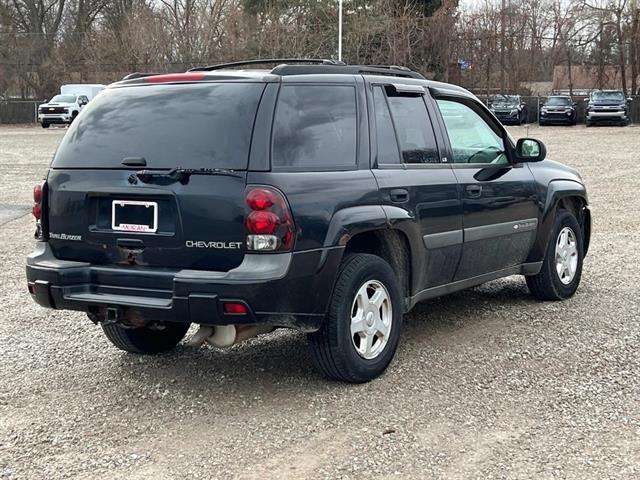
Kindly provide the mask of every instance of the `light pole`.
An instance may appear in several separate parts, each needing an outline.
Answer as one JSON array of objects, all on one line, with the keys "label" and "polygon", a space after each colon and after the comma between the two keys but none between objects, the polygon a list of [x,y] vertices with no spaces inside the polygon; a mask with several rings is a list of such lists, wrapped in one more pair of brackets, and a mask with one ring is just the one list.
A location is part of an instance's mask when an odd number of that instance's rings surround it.
[{"label": "light pole", "polygon": [[338,61],[342,61],[342,22],[343,4],[343,0],[338,0],[339,7],[338,18]]}]

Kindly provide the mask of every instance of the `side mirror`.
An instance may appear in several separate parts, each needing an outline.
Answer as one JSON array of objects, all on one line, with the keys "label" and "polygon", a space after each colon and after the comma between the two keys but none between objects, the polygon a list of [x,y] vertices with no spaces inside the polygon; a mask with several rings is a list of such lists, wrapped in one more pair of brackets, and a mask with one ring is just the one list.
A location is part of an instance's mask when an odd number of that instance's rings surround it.
[{"label": "side mirror", "polygon": [[538,162],[544,160],[546,156],[546,148],[543,142],[530,138],[522,138],[517,141],[515,152],[515,159],[517,163],[530,162]]}]

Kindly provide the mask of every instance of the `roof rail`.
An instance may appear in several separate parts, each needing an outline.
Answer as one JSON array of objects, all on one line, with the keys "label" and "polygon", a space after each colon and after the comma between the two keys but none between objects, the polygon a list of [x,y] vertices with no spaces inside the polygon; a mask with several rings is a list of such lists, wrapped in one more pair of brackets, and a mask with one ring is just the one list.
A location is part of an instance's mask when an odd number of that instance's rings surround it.
[{"label": "roof rail", "polygon": [[199,67],[195,67],[188,70],[189,72],[198,71],[210,71],[229,68],[233,68],[241,66],[268,64],[278,63],[289,64],[310,64],[333,65],[344,65],[344,63],[335,60],[325,59],[315,59],[293,58],[274,58],[272,59],[257,59],[234,62],[225,63],[214,65]]},{"label": "roof rail", "polygon": [[291,65],[283,64],[274,68],[271,73],[282,76],[289,75],[322,74],[370,74],[409,78],[420,79],[425,79],[420,73],[412,71],[406,67],[384,66],[352,65],[341,65],[337,64],[325,65]]},{"label": "roof rail", "polygon": [[426,79],[423,75],[408,68],[408,67],[392,65],[388,66],[382,65],[366,65],[360,67],[360,73],[371,73],[376,74],[396,76],[419,79]]},{"label": "roof rail", "polygon": [[125,80],[129,80],[139,78],[148,77],[150,76],[161,75],[161,73],[149,73],[135,72],[127,75],[122,78],[123,82]]}]

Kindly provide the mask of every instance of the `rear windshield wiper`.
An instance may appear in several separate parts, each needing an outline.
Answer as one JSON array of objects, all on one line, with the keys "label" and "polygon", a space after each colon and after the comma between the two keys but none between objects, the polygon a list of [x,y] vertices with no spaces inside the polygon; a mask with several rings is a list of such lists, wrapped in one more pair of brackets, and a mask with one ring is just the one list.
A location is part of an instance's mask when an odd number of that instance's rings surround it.
[{"label": "rear windshield wiper", "polygon": [[234,170],[229,169],[211,168],[202,168],[198,169],[177,167],[167,172],[160,172],[149,170],[141,170],[130,176],[130,180],[138,180],[143,183],[153,183],[161,185],[166,185],[177,182],[183,184],[187,184],[191,175],[212,175],[230,176],[242,178],[240,174]]}]

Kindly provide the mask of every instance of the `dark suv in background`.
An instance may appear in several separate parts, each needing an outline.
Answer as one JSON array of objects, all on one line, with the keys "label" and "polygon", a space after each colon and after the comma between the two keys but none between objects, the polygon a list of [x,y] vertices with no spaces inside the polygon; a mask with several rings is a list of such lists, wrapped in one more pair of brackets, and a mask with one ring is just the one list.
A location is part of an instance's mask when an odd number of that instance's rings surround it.
[{"label": "dark suv in background", "polygon": [[576,109],[577,105],[570,96],[557,96],[549,96],[540,109],[539,125],[543,126],[553,124],[576,125],[577,121],[577,113]]},{"label": "dark suv in background", "polygon": [[518,125],[527,123],[528,121],[529,112],[527,104],[523,101],[520,95],[496,95],[490,99],[489,104],[490,109],[499,120],[504,124],[513,124]]},{"label": "dark suv in background", "polygon": [[256,61],[198,68],[182,74],[134,75],[109,87],[80,113],[58,147],[45,181],[34,189],[37,246],[27,260],[28,289],[35,301],[46,307],[86,312],[116,347],[129,352],[151,354],[171,349],[182,340],[192,322],[202,326],[191,342],[225,346],[280,326],[307,331],[314,363],[327,377],[350,382],[364,382],[381,373],[391,361],[399,341],[402,319],[418,302],[512,274],[525,275],[532,294],[539,299],[556,300],[571,297],[577,289],[589,243],[591,222],[585,187],[578,172],[545,158],[545,145],[534,139],[513,140],[492,113],[475,97],[461,87],[430,81],[405,68],[346,65],[324,60],[288,60],[269,70],[237,70]]}]

